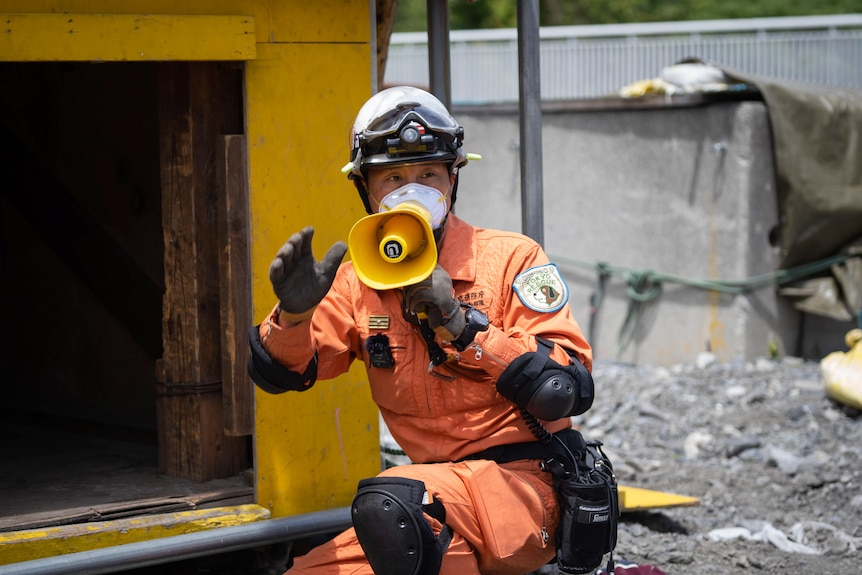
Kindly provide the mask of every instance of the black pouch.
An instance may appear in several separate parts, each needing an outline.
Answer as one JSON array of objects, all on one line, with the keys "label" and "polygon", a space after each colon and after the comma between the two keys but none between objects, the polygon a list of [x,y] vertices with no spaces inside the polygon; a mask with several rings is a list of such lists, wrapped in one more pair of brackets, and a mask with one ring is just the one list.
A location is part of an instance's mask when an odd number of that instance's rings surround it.
[{"label": "black pouch", "polygon": [[550,455],[543,460],[543,469],[552,473],[560,507],[560,522],[556,534],[556,557],[559,570],[568,574],[589,574],[600,565],[605,554],[609,553],[607,572],[613,572],[613,553],[616,543],[619,512],[617,484],[610,461],[601,449],[601,441],[585,441],[576,430],[568,430],[555,435],[563,442],[570,453]]}]

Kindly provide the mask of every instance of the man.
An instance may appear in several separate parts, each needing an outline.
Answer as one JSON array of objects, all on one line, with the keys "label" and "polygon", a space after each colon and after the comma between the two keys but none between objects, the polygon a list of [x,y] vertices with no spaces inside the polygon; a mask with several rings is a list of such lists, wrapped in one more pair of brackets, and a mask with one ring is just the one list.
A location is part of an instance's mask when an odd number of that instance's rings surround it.
[{"label": "man", "polygon": [[553,558],[559,509],[550,474],[540,470],[540,461],[564,442],[551,440],[571,427],[571,416],[587,411],[592,401],[591,350],[568,307],[568,288],[539,245],[524,235],[469,226],[449,211],[455,203],[459,169],[468,162],[462,146],[463,130],[440,101],[424,90],[397,86],[376,94],[360,109],[353,127],[351,162],[345,167],[369,214],[391,211],[404,201],[423,206],[439,256],[425,279],[408,286],[375,290],[358,276],[353,262],[341,263],[348,246],[338,241],[318,263],[311,254],[313,227],[294,234],[278,252],[268,272],[279,303],[261,325],[251,330],[251,375],[258,385],[271,393],[308,390],[315,382],[343,374],[355,359],[365,362],[373,398],[394,438],[414,464],[386,469],[376,478],[361,482],[352,507],[354,527],[296,559],[289,573],[405,575],[523,574],[539,568]]}]

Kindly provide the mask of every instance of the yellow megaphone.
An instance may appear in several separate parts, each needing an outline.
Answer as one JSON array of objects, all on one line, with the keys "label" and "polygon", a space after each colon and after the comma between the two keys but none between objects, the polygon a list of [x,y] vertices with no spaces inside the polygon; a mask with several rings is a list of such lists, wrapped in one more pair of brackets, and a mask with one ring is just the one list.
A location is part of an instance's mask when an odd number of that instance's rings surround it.
[{"label": "yellow megaphone", "polygon": [[371,288],[381,290],[397,288],[421,282],[431,274],[437,264],[437,250],[430,222],[432,214],[418,202],[404,201],[388,211],[363,217],[353,226],[348,237],[348,245],[355,272],[360,280]]}]

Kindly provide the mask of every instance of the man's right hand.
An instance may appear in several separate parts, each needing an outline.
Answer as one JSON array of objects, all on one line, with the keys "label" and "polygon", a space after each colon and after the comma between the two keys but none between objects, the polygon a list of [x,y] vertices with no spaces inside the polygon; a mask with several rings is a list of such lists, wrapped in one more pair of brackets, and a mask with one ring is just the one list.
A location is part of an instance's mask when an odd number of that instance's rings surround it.
[{"label": "man's right hand", "polygon": [[405,309],[415,314],[426,313],[430,328],[445,341],[452,341],[458,338],[466,326],[465,316],[458,300],[454,297],[453,284],[450,276],[438,263],[431,274],[424,281],[403,288]]},{"label": "man's right hand", "polygon": [[315,261],[311,248],[314,227],[309,226],[291,236],[278,252],[269,269],[269,277],[278,300],[280,309],[295,321],[309,317],[312,311],[328,292],[334,280],[338,268],[347,250],[347,245],[341,241],[334,243],[320,262]]}]

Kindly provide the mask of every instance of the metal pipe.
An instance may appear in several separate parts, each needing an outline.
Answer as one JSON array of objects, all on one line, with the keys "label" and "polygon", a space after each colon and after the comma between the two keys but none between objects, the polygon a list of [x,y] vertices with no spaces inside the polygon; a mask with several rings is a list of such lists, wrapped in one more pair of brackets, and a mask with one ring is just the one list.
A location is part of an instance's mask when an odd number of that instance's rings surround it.
[{"label": "metal pipe", "polygon": [[519,81],[520,141],[522,231],[542,246],[544,242],[543,215],[542,144],[542,131],[539,16],[539,0],[517,0]]},{"label": "metal pipe", "polygon": [[449,40],[449,0],[426,0],[427,12],[429,72],[429,82],[430,92],[436,96],[447,108],[451,109],[450,49]]},{"label": "metal pipe", "polygon": [[349,506],[335,509],[281,518],[169,537],[161,538],[23,562],[0,567],[0,573],[8,575],[95,575],[224,553],[316,535],[343,531],[352,524]]}]

